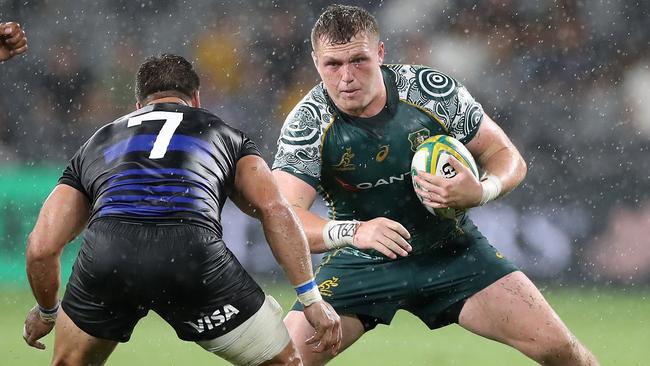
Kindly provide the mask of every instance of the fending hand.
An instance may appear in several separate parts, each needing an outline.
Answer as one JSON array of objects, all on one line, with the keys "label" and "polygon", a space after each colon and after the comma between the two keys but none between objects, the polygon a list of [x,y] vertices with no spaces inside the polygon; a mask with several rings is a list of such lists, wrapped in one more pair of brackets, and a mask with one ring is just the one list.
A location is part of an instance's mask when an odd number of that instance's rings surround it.
[{"label": "fending hand", "polygon": [[305,343],[309,345],[313,345],[314,352],[322,352],[330,350],[333,356],[338,354],[341,346],[342,334],[341,321],[339,316],[333,308],[326,302],[321,300],[305,307],[303,311],[306,318],[314,329],[314,333],[311,337],[307,339]]},{"label": "fending hand", "polygon": [[32,308],[27,315],[23,329],[23,338],[28,345],[38,349],[43,350],[47,347],[38,340],[50,333],[55,324],[54,322],[44,321],[41,317],[39,313],[38,305]]}]

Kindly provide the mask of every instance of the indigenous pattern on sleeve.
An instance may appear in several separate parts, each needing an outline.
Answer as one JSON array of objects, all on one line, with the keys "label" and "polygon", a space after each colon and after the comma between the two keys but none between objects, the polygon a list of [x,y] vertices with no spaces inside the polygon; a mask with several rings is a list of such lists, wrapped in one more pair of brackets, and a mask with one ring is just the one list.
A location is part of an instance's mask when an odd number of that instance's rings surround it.
[{"label": "indigenous pattern on sleeve", "polygon": [[321,175],[321,150],[322,136],[325,131],[334,120],[335,115],[334,111],[328,104],[323,85],[319,84],[310,91],[290,113],[284,122],[278,142],[278,148],[272,169],[280,169],[295,175],[314,187],[318,186]]},{"label": "indigenous pattern on sleeve", "polygon": [[470,94],[465,87],[460,84],[454,79],[439,71],[423,66],[394,64],[386,66],[396,74],[396,83],[400,99],[413,104],[429,112],[441,123],[445,126],[449,134],[463,143],[469,142],[477,131],[484,113],[482,107]]}]

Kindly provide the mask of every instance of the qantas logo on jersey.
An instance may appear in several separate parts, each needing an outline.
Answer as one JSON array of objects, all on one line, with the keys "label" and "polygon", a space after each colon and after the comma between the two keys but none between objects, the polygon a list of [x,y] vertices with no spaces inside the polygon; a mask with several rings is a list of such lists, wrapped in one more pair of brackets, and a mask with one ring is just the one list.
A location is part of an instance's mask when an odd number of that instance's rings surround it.
[{"label": "qantas logo on jersey", "polygon": [[410,172],[406,172],[396,176],[392,176],[385,178],[381,178],[374,182],[364,182],[356,184],[351,184],[338,177],[335,178],[338,183],[346,190],[356,192],[369,189],[391,184],[398,182],[404,181],[406,177],[410,175]]},{"label": "qantas logo on jersey", "polygon": [[223,324],[239,313],[239,310],[233,306],[227,303],[221,310],[219,309],[215,310],[211,315],[207,315],[197,319],[196,323],[188,321],[185,322],[194,328],[198,333],[203,333],[206,329],[211,330]]}]

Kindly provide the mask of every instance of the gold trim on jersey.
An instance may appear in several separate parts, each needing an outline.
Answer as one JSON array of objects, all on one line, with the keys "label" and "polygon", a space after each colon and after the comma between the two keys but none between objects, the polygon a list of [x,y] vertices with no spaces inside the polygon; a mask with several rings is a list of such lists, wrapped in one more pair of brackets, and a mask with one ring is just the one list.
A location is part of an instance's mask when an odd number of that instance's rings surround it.
[{"label": "gold trim on jersey", "polygon": [[316,269],[314,273],[314,275],[317,275],[322,267],[326,264],[335,256],[342,250],[340,249],[341,248],[337,249],[333,252],[326,255],[326,256],[321,262]]},{"label": "gold trim on jersey", "polygon": [[323,194],[323,200],[324,200],[328,203],[327,205],[330,209],[331,207],[331,212],[332,220],[336,220],[336,210],[335,206],[334,201],[330,196],[330,195],[326,190],[322,184],[319,184],[320,190]]},{"label": "gold trim on jersey", "polygon": [[321,138],[320,148],[321,166],[323,165],[323,149],[326,136],[328,131],[331,127],[335,121],[336,117],[336,113],[332,113],[330,120],[327,124],[323,130],[323,132]]},{"label": "gold trim on jersey", "polygon": [[449,130],[448,129],[442,121],[434,114],[430,111],[425,108],[422,107],[409,101],[404,99],[400,99],[400,101],[405,103],[416,108],[417,109],[423,112],[432,118],[437,122],[438,122],[443,129],[447,134],[449,134]]}]

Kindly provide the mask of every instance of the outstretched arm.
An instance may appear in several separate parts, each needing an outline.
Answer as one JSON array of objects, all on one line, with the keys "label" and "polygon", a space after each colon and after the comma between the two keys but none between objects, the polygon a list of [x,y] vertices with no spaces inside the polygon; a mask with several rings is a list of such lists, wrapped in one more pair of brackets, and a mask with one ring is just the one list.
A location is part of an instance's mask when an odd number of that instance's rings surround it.
[{"label": "outstretched arm", "polygon": [[293,175],[276,169],[273,173],[283,194],[289,201],[300,218],[305,229],[311,251],[316,253],[324,252],[333,248],[348,245],[363,249],[375,249],[390,258],[394,259],[398,256],[406,256],[412,249],[407,241],[410,237],[409,233],[402,225],[395,221],[381,217],[366,221],[345,221],[327,220],[309,211],[317,195],[316,189]]},{"label": "outstretched arm", "polygon": [[249,155],[240,159],[237,164],[235,183],[235,191],[230,198],[244,211],[260,219],[267,240],[275,257],[296,289],[299,295],[299,299],[304,306],[305,315],[316,331],[313,337],[307,340],[307,344],[315,344],[315,352],[332,349],[336,355],[340,346],[341,338],[340,318],[328,303],[323,301],[314,280],[311,260],[305,235],[296,215],[281,194],[266,163],[259,156]]},{"label": "outstretched arm", "polygon": [[[60,283],[60,256],[64,246],[78,235],[86,225],[89,215],[89,202],[84,194],[68,185],[61,184],[56,186],[43,205],[34,228],[28,238],[26,253],[26,264],[27,276],[37,304],[30,312],[25,322],[25,339],[29,345],[41,349],[46,348],[38,340],[51,331],[58,308],[58,301],[57,294]],[[53,311],[49,314],[48,309]]]}]

